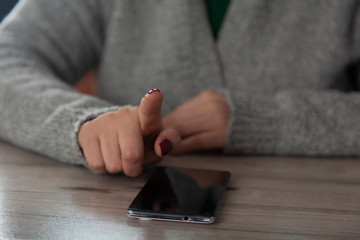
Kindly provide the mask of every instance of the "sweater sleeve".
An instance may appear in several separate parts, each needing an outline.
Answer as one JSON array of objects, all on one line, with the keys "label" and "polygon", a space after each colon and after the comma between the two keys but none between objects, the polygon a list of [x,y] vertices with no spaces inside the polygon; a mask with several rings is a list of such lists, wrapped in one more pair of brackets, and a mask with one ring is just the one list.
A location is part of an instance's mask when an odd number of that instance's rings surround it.
[{"label": "sweater sleeve", "polygon": [[97,65],[102,46],[102,20],[97,0],[76,1],[70,0],[55,1],[41,0],[22,0],[0,26],[0,138],[17,145],[62,161],[77,164],[86,164],[77,141],[77,133],[82,123],[103,113],[117,109],[118,107],[94,97],[83,95],[75,91],[72,86],[91,68]]},{"label": "sweater sleeve", "polygon": [[232,117],[229,128],[227,145],[225,152],[231,154],[241,153],[250,154],[267,154],[321,156],[360,156],[360,94],[355,92],[345,92],[333,90],[322,90],[290,89],[277,92],[271,96],[258,96],[245,93],[240,94],[228,91],[227,96],[232,112]]}]

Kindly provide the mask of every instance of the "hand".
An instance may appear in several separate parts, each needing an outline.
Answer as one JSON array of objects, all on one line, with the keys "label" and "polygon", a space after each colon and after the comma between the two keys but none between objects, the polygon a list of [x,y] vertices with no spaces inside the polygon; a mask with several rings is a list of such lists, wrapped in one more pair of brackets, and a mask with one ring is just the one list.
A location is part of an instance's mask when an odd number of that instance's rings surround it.
[{"label": "hand", "polygon": [[112,173],[124,172],[127,176],[137,176],[142,172],[143,164],[149,163],[168,153],[178,145],[180,141],[180,136],[173,130],[163,128],[161,113],[161,107],[163,96],[159,90],[151,90],[141,101],[139,107],[123,107],[116,111],[103,114],[96,118],[83,124],[79,131],[78,140],[90,167],[96,172],[101,173],[107,172]]},{"label": "hand", "polygon": [[181,134],[182,140],[174,153],[181,153],[200,150],[217,149],[224,149],[226,144],[227,133],[230,117],[230,110],[225,97],[223,94],[208,90],[181,105],[167,116],[163,120],[165,127],[174,129]]}]

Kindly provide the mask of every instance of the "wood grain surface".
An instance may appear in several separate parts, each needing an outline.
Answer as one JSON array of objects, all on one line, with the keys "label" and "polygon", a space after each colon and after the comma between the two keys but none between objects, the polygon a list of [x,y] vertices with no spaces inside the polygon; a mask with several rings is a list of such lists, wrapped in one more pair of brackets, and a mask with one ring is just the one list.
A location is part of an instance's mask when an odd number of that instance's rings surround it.
[{"label": "wood grain surface", "polygon": [[215,223],[210,225],[153,221],[143,221],[126,217],[126,209],[152,172],[148,171],[133,179],[122,175],[95,175],[86,168],[62,163],[34,153],[0,142],[0,239],[177,239],[331,239],[360,239],[360,159],[322,158],[256,157],[239,156],[232,157],[213,154],[205,155],[174,156],[163,159],[160,165],[229,170],[232,175],[228,190],[225,195]]}]

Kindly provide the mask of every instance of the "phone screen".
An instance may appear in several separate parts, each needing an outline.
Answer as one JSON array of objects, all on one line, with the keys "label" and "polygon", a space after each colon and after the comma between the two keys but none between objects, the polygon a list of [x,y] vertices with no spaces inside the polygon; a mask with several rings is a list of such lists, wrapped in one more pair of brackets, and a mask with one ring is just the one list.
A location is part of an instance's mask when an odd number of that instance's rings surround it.
[{"label": "phone screen", "polygon": [[168,167],[158,167],[130,205],[127,212],[130,217],[145,219],[177,221],[182,221],[198,223],[212,223],[215,219],[215,213],[220,202],[222,196],[226,188],[226,185],[230,177],[230,173],[225,171],[180,168]]}]

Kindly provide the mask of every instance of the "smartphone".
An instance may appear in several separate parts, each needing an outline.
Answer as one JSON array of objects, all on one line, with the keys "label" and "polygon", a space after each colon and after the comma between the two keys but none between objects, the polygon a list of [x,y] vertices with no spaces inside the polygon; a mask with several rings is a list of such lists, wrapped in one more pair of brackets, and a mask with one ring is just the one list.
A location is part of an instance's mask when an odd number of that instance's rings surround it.
[{"label": "smartphone", "polygon": [[139,218],[143,220],[159,220],[198,223],[213,223],[215,220],[215,214],[230,178],[230,173],[226,171],[181,168],[169,167],[158,167],[138,194],[127,209],[127,215],[131,217]]}]

